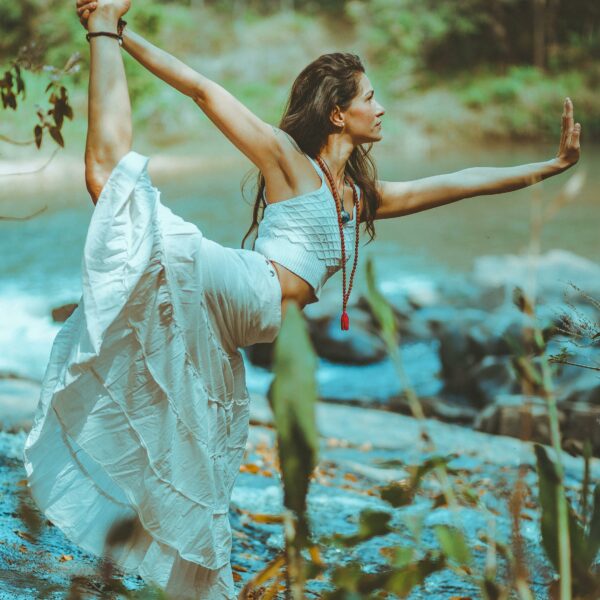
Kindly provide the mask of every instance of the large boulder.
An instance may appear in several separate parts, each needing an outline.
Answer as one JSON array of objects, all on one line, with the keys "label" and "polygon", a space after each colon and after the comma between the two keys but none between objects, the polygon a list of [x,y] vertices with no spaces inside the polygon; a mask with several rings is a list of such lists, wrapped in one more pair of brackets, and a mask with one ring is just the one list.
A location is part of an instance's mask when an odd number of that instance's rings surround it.
[{"label": "large boulder", "polygon": [[566,421],[562,430],[563,440],[577,440],[580,444],[580,448],[587,439],[591,442],[593,454],[600,457],[600,404],[594,405],[582,402],[569,405],[564,407],[564,411],[566,415]]},{"label": "large boulder", "polygon": [[[347,308],[350,321],[350,329],[346,331],[341,330],[339,312],[310,310],[311,317],[305,316],[311,341],[318,356],[332,362],[359,365],[369,364],[384,359],[386,355],[386,347],[377,332],[377,327],[370,310],[354,305]],[[245,348],[246,355],[252,364],[269,369],[272,365],[274,342],[250,346]]]},{"label": "large boulder", "polygon": [[559,399],[567,405],[580,404],[600,407],[600,377],[598,372],[571,366],[571,372],[578,370],[577,377],[570,381],[564,382],[558,389]]},{"label": "large boulder", "polygon": [[433,317],[429,315],[432,333],[439,339],[439,354],[441,366],[441,373],[448,391],[461,393],[468,389],[471,378],[470,371],[481,359],[479,348],[473,346],[467,332],[474,326],[481,322],[485,315],[479,311],[470,311],[466,314],[460,314],[456,312],[450,314],[445,313]]},{"label": "large boulder", "polygon": [[[474,422],[474,428],[479,431],[539,442],[545,444],[551,444],[550,431],[550,424],[546,402],[542,398],[528,397],[518,394],[511,394],[507,395],[499,395],[496,400],[477,415]],[[563,424],[566,420],[564,412],[559,411],[559,424]]]},{"label": "large boulder", "polygon": [[512,367],[509,358],[488,356],[483,359],[480,363],[472,368],[469,374],[470,379],[467,391],[469,395],[469,399],[475,406],[486,406],[495,402],[496,398],[500,395],[512,394],[520,391],[520,384]]},{"label": "large boulder", "polygon": [[350,321],[350,329],[346,331],[341,330],[340,323],[340,315],[317,320],[309,320],[309,333],[317,354],[322,358],[334,362],[349,364],[368,364],[382,360],[386,355],[386,347],[378,334],[371,314],[355,306],[347,309]]},{"label": "large boulder", "polygon": [[[477,414],[477,410],[463,403],[448,401],[447,399],[435,396],[421,396],[419,401],[425,417],[432,417],[445,422],[467,425],[471,425]],[[413,415],[407,395],[405,394],[391,396],[388,402],[390,410],[408,415]]]},{"label": "large boulder", "polygon": [[65,322],[71,315],[77,307],[79,305],[76,303],[69,303],[52,309],[52,319],[56,322]]},{"label": "large boulder", "polygon": [[510,303],[514,287],[518,286],[527,291],[535,278],[537,296],[545,300],[563,300],[563,298],[580,300],[581,294],[568,283],[572,282],[591,296],[596,298],[600,297],[600,266],[592,261],[565,250],[554,249],[538,257],[526,255],[483,256],[476,259],[471,277],[472,282],[484,289],[503,288],[506,305]]}]

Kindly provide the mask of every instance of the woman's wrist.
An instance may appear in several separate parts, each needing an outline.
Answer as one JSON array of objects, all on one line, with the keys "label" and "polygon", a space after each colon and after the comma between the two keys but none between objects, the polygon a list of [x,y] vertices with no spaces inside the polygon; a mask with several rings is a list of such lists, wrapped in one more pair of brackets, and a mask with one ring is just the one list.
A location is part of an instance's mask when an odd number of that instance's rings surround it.
[{"label": "woman's wrist", "polygon": [[561,173],[571,167],[573,165],[568,163],[563,159],[556,157],[548,161],[550,168],[553,172],[552,174],[557,174]]},{"label": "woman's wrist", "polygon": [[117,28],[120,16],[116,11],[107,9],[102,10],[100,9],[96,9],[89,18],[88,23],[88,31],[91,32],[102,31],[117,32]]}]

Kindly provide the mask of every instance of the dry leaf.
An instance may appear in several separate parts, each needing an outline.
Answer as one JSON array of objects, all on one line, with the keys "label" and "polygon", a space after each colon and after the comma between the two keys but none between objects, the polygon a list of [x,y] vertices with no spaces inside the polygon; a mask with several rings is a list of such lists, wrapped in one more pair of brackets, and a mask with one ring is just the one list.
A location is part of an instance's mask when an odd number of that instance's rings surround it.
[{"label": "dry leaf", "polygon": [[61,555],[59,558],[59,562],[65,562],[73,560],[73,556],[71,555]]},{"label": "dry leaf", "polygon": [[26,532],[18,530],[15,530],[15,533],[20,537],[32,543],[36,543],[36,539],[31,535]]},{"label": "dry leaf", "polygon": [[283,523],[283,515],[274,515],[255,513],[248,513],[248,516],[257,522],[262,523],[266,523],[270,524],[277,523]]},{"label": "dry leaf", "polygon": [[259,472],[261,468],[257,465],[252,463],[246,463],[248,464],[241,465],[240,468],[240,472],[245,472],[255,474]]}]

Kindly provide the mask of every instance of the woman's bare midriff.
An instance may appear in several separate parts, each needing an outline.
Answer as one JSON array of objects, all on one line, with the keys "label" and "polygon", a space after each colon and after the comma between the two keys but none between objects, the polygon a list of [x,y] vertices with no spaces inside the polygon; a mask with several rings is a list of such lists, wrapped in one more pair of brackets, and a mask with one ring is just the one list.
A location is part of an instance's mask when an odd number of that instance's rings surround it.
[{"label": "woman's bare midriff", "polygon": [[308,304],[317,300],[314,294],[312,286],[308,282],[275,261],[270,260],[277,273],[282,291],[281,302],[282,318],[284,317],[287,302],[291,300],[296,302],[301,310]]}]

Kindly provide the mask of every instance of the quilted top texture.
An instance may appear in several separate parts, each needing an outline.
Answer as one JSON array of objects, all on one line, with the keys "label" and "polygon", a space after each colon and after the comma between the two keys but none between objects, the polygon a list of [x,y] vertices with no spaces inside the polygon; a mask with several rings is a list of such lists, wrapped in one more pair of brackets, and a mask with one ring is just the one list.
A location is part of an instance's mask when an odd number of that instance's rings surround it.
[{"label": "quilted top texture", "polygon": [[[257,238],[253,249],[269,259],[275,261],[304,279],[313,287],[315,298],[319,299],[321,290],[326,281],[342,267],[341,242],[334,198],[325,182],[325,177],[317,163],[308,156],[323,182],[319,189],[290,199],[266,205],[263,218],[259,225]],[[352,220],[343,225],[346,260],[354,260],[356,215],[352,214]],[[360,188],[356,188],[360,199]]]}]

